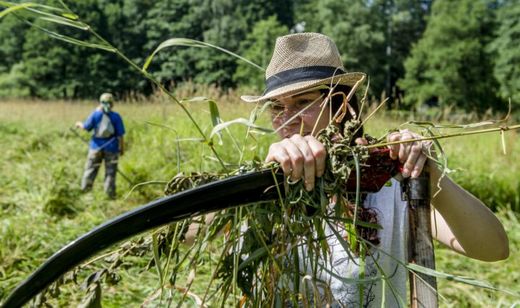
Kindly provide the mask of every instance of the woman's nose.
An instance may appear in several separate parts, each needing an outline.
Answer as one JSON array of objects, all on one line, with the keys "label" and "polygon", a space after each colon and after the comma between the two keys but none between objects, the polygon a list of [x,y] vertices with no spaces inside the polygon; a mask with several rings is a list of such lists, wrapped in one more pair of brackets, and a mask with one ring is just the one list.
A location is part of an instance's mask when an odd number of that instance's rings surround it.
[{"label": "woman's nose", "polygon": [[293,118],[299,118],[303,117],[305,111],[300,108],[292,106],[286,106],[283,112],[286,120],[290,120]]},{"label": "woman's nose", "polygon": [[287,107],[281,112],[280,116],[282,116],[280,118],[283,122],[287,124],[294,123],[300,123],[302,115],[301,111],[297,108]]}]

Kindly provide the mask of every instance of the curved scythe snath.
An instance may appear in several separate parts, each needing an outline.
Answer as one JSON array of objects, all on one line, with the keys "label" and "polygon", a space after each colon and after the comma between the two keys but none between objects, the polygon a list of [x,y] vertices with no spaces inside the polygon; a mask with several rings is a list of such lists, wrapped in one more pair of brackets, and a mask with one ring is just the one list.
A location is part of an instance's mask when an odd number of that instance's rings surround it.
[{"label": "curved scythe snath", "polygon": [[274,186],[283,183],[283,175],[269,170],[264,170],[233,177],[203,185],[180,193],[157,200],[123,214],[97,227],[68,244],[53,255],[24,281],[18,285],[3,304],[3,308],[20,307],[69,270],[91,256],[117,242],[150,229],[186,218],[240,205],[262,201],[272,200],[278,197],[278,190]]}]

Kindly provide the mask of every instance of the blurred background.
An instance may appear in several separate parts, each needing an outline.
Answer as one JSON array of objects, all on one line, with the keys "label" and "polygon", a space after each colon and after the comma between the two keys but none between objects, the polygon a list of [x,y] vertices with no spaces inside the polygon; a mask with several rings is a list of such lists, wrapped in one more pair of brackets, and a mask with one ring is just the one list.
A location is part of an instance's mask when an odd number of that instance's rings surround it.
[{"label": "blurred background", "polygon": [[[228,49],[264,67],[268,64],[276,36],[297,32],[320,32],[332,37],[338,45],[347,70],[366,72],[370,77],[370,94],[375,98],[390,97],[389,106],[411,109],[427,106],[453,106],[468,111],[507,110],[507,100],[511,99],[514,106],[520,106],[520,56],[518,52],[520,41],[520,2],[516,0],[439,0],[435,1],[419,0],[261,0],[253,1],[231,0],[171,0],[159,1],[137,0],[84,0],[68,2],[67,6],[101,35],[141,66],[147,57],[164,40],[175,37],[184,37],[203,41]],[[24,97],[50,99],[95,99],[100,89],[110,90],[120,97],[153,93],[153,86],[114,54],[51,40],[36,27],[21,22],[12,14],[8,14],[0,24],[0,98]],[[159,53],[148,71],[171,89],[186,81],[192,81],[198,84],[213,84],[224,89],[241,87],[259,91],[263,88],[263,72],[245,63],[211,48],[196,50],[179,46],[175,50]],[[96,39],[74,28],[39,20],[34,25],[94,43]],[[60,5],[58,0],[45,3]]]}]

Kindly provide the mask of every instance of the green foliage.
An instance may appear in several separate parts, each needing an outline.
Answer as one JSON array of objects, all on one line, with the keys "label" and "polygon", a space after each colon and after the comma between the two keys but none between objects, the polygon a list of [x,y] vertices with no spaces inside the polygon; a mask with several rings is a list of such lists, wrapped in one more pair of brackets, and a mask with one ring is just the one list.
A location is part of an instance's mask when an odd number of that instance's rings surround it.
[{"label": "green foliage", "polygon": [[[263,67],[266,68],[269,62],[275,42],[276,38],[283,35],[288,34],[289,30],[286,26],[280,24],[275,16],[272,16],[267,19],[260,21],[254,25],[252,31],[240,45],[241,54],[246,58]],[[263,89],[265,85],[264,80],[265,76],[264,72],[246,63],[241,62],[238,66],[233,78],[238,84],[251,88],[259,92]]]},{"label": "green foliage", "polygon": [[3,59],[0,63],[0,74],[6,73],[10,68],[21,60],[22,49],[25,38],[24,34],[28,26],[16,19],[14,15],[12,16],[8,15],[1,20],[0,25],[0,59]]},{"label": "green foliage", "polygon": [[[436,256],[437,268],[442,271],[468,276],[470,272],[472,277],[484,281],[490,282],[494,287],[512,291],[512,293],[508,294],[504,292],[496,292],[467,285],[454,283],[448,280],[438,279],[438,288],[439,292],[442,296],[439,301],[440,306],[451,307],[511,307],[519,304],[518,293],[518,283],[520,280],[520,271],[515,268],[520,261],[520,255],[516,253],[520,247],[520,239],[519,216],[513,212],[505,210],[498,211],[497,216],[503,224],[509,239],[509,248],[511,252],[510,256],[507,260],[491,263],[474,260],[466,258],[461,258],[453,251],[445,247],[437,246],[435,252]],[[507,273],[505,276],[501,273]]]},{"label": "green foliage", "polygon": [[[40,30],[36,28],[30,28],[26,34],[26,42],[24,45],[23,60],[23,74],[27,76],[31,76],[31,81],[30,92],[31,96],[46,98],[59,97],[69,97],[74,91],[74,82],[68,78],[73,78],[75,65],[74,62],[80,59],[72,56],[75,47],[64,42],[56,42],[56,44],[49,44],[49,38],[41,34]],[[37,22],[37,25],[43,26],[45,22]],[[48,25],[52,30],[54,26]],[[76,87],[80,86],[77,83]]]},{"label": "green foliage", "polygon": [[442,106],[452,105],[466,109],[482,111],[493,106],[498,106],[495,91],[497,83],[492,74],[492,62],[486,50],[486,46],[492,38],[493,30],[492,12],[488,7],[485,0],[474,1],[470,0],[457,1],[439,0],[434,3],[428,25],[422,38],[414,47],[410,58],[405,61],[406,77],[399,83],[406,92],[405,101],[408,105],[417,106],[428,101],[438,102]]},{"label": "green foliage", "polygon": [[386,54],[386,80],[384,88],[387,96],[393,97],[395,100],[402,101],[402,91],[397,84],[397,80],[404,77],[405,73],[404,62],[409,57],[412,45],[420,39],[426,27],[426,21],[430,12],[432,1],[417,1],[403,0],[389,1],[385,0],[384,6],[386,15],[386,36],[388,52]]},{"label": "green foliage", "polygon": [[500,86],[497,93],[505,100],[511,98],[514,108],[517,109],[520,104],[520,57],[518,51],[518,46],[520,46],[520,23],[519,19],[520,13],[520,1],[516,0],[504,1],[503,6],[497,11],[497,20],[498,26],[496,32],[496,37],[490,45],[490,50],[495,55],[494,60],[494,75]]},{"label": "green foliage", "polygon": [[330,35],[335,41],[342,55],[345,68],[349,71],[362,71],[367,73],[370,77],[371,89],[376,96],[384,90],[385,80],[385,66],[386,62],[385,51],[386,43],[384,30],[385,26],[384,16],[377,6],[363,1],[348,1],[351,3],[345,3],[330,0],[322,2],[322,13],[319,17],[324,22],[323,32]]},{"label": "green foliage", "polygon": [[9,72],[5,73],[0,73],[0,97],[8,97],[12,98],[19,97],[28,97],[31,95],[32,81],[28,75],[24,73],[24,63],[16,63],[11,67]]},{"label": "green foliage", "polygon": [[69,182],[69,178],[73,178],[73,175],[67,173],[67,169],[62,165],[55,165],[54,169],[52,173],[48,191],[44,194],[43,211],[51,215],[62,216],[75,214],[79,210],[75,208],[76,200],[80,194],[80,190],[74,182]]},{"label": "green foliage", "polygon": [[303,22],[305,31],[321,32],[332,37],[338,46],[346,69],[350,71],[364,71],[370,76],[370,90],[373,95],[378,96],[384,91],[386,95],[395,97],[399,94],[399,90],[395,88],[396,80],[404,76],[403,60],[408,56],[412,43],[418,40],[425,28],[425,16],[429,13],[430,1],[422,2],[404,0],[396,1],[383,0],[377,1],[343,1],[329,0],[323,1],[309,0],[297,7],[298,21]]},{"label": "green foliage", "polygon": [[[410,108],[429,102],[460,107],[468,110],[505,109],[504,100],[510,97],[518,103],[518,58],[515,53],[518,39],[518,0],[438,1],[432,10],[432,1],[392,0],[362,1],[349,0],[259,1],[217,0],[173,0],[159,1],[135,0],[86,0],[66,4],[85,22],[137,64],[142,65],[149,54],[167,39],[185,37],[216,45],[251,59],[265,67],[277,35],[301,31],[323,32],[336,40],[347,70],[368,72],[371,83],[370,92],[373,98],[383,94],[392,98],[389,105],[397,101]],[[152,93],[153,86],[115,54],[59,42],[49,43],[49,37],[21,20],[23,9],[0,18],[0,57],[5,60],[0,65],[0,97],[81,98],[94,99],[100,91],[111,91],[120,96]],[[148,71],[162,84],[170,87],[192,81],[202,84],[214,84],[224,87],[262,88],[261,74],[234,58],[212,48],[195,49],[187,47],[179,47],[158,54]],[[31,19],[35,25],[92,44],[101,42],[86,31],[47,21]],[[45,3],[62,7],[62,1],[50,0]],[[67,24],[76,21],[64,18]]]},{"label": "green foliage", "polygon": [[[145,93],[149,92],[151,86],[146,82],[142,82],[138,74],[111,53],[103,53],[98,50],[73,45],[62,41],[49,43],[50,37],[44,34],[41,30],[50,31],[89,43],[100,43],[98,40],[88,35],[85,31],[41,19],[29,19],[33,25],[30,29],[21,20],[17,20],[19,25],[25,25],[20,31],[16,29],[22,39],[8,41],[5,50],[16,54],[10,46],[17,42],[19,56],[8,55],[7,60],[18,61],[16,67],[14,63],[9,68],[16,74],[22,74],[21,78],[31,83],[15,83],[14,89],[4,96],[14,95],[47,98],[96,98],[99,92],[110,90],[116,93],[120,92],[137,91]],[[124,49],[129,57],[135,58],[141,53],[143,36],[139,33],[135,33],[136,29],[134,22],[141,20],[133,15],[148,8],[140,1],[123,1],[104,3],[104,1],[90,0],[69,3],[69,8],[75,11],[82,12],[82,20],[99,30],[102,35],[118,46]],[[2,21],[0,31],[10,31],[10,22],[8,18],[8,24]]]},{"label": "green foliage", "polygon": [[[143,20],[142,27],[147,39],[144,43],[144,49],[149,55],[161,43],[171,38],[188,38],[198,40],[203,40],[202,36],[204,21],[199,8],[193,5],[191,0],[168,0],[156,2],[148,12],[146,18]],[[163,83],[168,83],[172,82],[177,83],[194,78],[198,72],[195,66],[196,58],[192,55],[198,51],[192,49],[182,48],[176,48],[168,52],[159,53],[154,60],[150,70],[157,79]]]},{"label": "green foliage", "polygon": [[[205,6],[205,11],[202,13],[207,24],[204,30],[203,35],[204,41],[224,48],[234,52],[238,51],[247,34],[251,31],[253,25],[257,22],[268,18],[269,16],[281,14],[283,22],[290,22],[292,11],[290,10],[292,1],[288,1],[283,4],[279,1],[265,0],[259,1],[247,2],[236,0],[205,0],[201,6]],[[207,49],[197,53],[195,57],[197,61],[196,66],[200,73],[196,76],[195,81],[207,84],[212,83],[225,87],[230,87],[234,85],[233,76],[236,70],[238,64],[236,60],[222,53],[218,53],[214,50]],[[206,16],[211,16],[210,20]]]}]

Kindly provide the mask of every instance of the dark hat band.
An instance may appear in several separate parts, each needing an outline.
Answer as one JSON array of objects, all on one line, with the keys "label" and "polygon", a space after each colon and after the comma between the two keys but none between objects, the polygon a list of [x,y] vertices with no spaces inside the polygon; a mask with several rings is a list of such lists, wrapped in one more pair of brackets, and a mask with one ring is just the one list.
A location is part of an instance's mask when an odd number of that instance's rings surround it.
[{"label": "dark hat band", "polygon": [[335,67],[325,66],[311,66],[305,67],[296,68],[280,72],[266,79],[266,88],[264,92],[264,96],[267,93],[284,86],[304,81],[325,79],[337,75],[344,74],[345,72],[339,68]]}]

